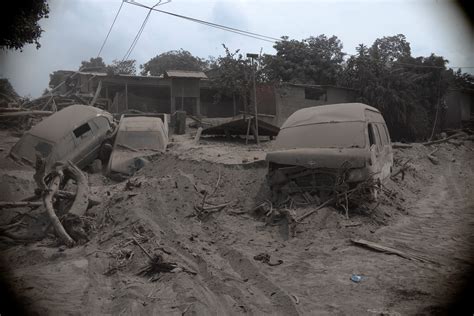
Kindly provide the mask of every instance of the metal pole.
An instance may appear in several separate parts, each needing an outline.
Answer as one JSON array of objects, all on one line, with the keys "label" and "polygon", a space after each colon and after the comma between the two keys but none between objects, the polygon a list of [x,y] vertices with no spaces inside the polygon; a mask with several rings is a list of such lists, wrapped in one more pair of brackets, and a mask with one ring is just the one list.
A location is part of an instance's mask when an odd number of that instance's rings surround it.
[{"label": "metal pole", "polygon": [[252,61],[253,79],[253,83],[254,101],[255,118],[256,138],[256,142],[259,146],[259,139],[258,120],[257,99],[256,92],[256,80],[255,75],[254,60],[252,56]]}]

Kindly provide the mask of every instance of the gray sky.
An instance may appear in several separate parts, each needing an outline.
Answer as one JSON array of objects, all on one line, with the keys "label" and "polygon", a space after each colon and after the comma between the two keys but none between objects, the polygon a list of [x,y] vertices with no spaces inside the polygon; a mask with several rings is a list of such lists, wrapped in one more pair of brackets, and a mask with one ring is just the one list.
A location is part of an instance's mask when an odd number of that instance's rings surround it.
[{"label": "gray sky", "polygon": [[[345,53],[355,54],[355,48],[360,42],[370,46],[376,38],[403,33],[411,44],[412,56],[427,56],[432,53],[443,56],[450,61],[449,66],[474,66],[474,39],[472,29],[452,1],[439,0],[240,0],[174,0],[160,9],[278,38],[284,35],[297,40],[321,34],[335,35],[343,42]],[[122,0],[50,0],[50,17],[41,21],[44,32],[40,40],[41,48],[37,51],[34,45],[27,45],[23,51],[0,51],[0,77],[8,78],[21,96],[39,96],[48,84],[50,72],[61,69],[76,70],[82,61],[96,56],[119,6]],[[130,58],[141,64],[163,52],[183,48],[200,57],[217,56],[224,53],[222,42],[232,50],[241,49],[241,53],[253,52],[257,53],[262,49],[263,53],[274,54],[273,44],[197,24],[159,13],[153,12],[143,33]],[[107,63],[124,56],[147,13],[145,9],[125,3],[107,43],[101,55]],[[137,0],[151,6],[155,1],[150,0]],[[473,73],[474,69],[462,69]]]}]

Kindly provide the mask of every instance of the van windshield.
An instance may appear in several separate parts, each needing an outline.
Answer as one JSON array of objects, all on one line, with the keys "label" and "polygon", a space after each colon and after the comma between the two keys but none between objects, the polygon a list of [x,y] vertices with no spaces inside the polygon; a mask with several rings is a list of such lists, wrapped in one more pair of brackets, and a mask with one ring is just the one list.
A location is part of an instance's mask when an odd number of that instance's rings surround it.
[{"label": "van windshield", "polygon": [[327,123],[310,124],[287,128],[280,130],[276,142],[275,147],[279,149],[306,148],[351,148],[353,147],[364,148],[366,144],[365,128],[366,122],[329,122]]}]

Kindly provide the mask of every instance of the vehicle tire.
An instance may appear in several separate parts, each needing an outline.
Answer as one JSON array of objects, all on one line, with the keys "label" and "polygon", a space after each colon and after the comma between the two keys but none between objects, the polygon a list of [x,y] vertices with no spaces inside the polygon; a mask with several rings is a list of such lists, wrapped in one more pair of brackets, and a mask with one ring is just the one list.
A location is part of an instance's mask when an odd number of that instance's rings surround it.
[{"label": "vehicle tire", "polygon": [[102,171],[102,161],[100,159],[96,159],[91,163],[90,168],[92,173],[98,173]]},{"label": "vehicle tire", "polygon": [[99,160],[100,158],[103,162],[107,162],[110,157],[113,147],[111,143],[107,142],[101,146],[99,153]]}]

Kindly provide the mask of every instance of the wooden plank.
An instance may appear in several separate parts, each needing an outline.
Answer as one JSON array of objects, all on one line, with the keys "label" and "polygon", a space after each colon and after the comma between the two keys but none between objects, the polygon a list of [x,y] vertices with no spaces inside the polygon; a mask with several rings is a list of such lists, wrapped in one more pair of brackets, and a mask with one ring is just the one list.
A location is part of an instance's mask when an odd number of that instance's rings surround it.
[{"label": "wooden plank", "polygon": [[361,239],[351,239],[351,242],[359,246],[360,246],[383,253],[392,254],[399,256],[406,259],[413,260],[417,260],[423,262],[428,262],[435,263],[435,262],[421,256],[414,254],[410,254],[406,252],[390,247],[373,242]]}]

